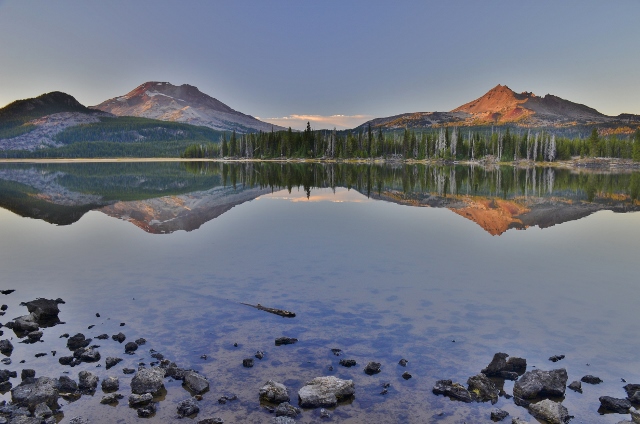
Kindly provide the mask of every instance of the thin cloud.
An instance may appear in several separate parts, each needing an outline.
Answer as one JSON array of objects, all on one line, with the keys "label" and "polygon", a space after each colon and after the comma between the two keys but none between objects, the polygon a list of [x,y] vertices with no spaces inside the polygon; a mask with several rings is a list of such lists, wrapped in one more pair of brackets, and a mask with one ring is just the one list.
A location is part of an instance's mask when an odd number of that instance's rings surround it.
[{"label": "thin cloud", "polygon": [[351,129],[373,118],[371,115],[332,115],[328,116],[318,115],[300,115],[295,114],[284,117],[268,118],[257,118],[263,121],[286,127],[290,127],[299,130],[304,130],[308,121],[313,129]]}]

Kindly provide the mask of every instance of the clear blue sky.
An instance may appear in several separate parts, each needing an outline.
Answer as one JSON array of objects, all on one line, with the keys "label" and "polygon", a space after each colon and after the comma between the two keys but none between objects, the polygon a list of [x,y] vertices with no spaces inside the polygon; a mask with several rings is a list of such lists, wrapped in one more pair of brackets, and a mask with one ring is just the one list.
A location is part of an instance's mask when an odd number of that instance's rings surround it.
[{"label": "clear blue sky", "polygon": [[[265,119],[295,115],[318,115],[316,127],[325,127],[339,121],[348,126],[364,119],[408,112],[449,110],[478,97],[497,84],[505,84],[517,91],[532,91],[540,96],[549,93],[596,108],[605,114],[640,113],[640,0],[512,1],[387,1],[365,0],[280,1],[92,0],[0,0],[0,107],[14,100],[57,90],[71,94],[84,104],[92,105],[127,92],[143,82],[153,80],[192,84],[237,110]],[[339,114],[344,118],[320,118]]]}]

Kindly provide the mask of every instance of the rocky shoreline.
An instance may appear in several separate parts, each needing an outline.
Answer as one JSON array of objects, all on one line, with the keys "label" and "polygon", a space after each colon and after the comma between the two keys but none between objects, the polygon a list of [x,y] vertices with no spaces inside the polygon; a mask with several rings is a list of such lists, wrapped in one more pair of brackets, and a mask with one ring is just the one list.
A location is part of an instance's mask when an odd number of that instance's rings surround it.
[{"label": "rocky shoreline", "polygon": [[[18,370],[0,369],[0,393],[10,393],[12,400],[0,402],[0,423],[21,424],[51,424],[59,422],[86,424],[93,422],[91,416],[65,417],[62,402],[81,402],[84,396],[98,396],[99,386],[101,391],[100,404],[113,406],[123,402],[130,407],[132,420],[154,417],[167,391],[166,382],[178,381],[185,392],[175,406],[174,419],[189,417],[199,424],[219,424],[226,421],[216,416],[203,417],[200,413],[203,403],[216,402],[221,405],[238,401],[238,396],[227,393],[216,399],[211,399],[212,384],[206,376],[195,370],[179,366],[154,349],[148,349],[149,363],[139,361],[137,368],[121,367],[124,355],[134,355],[146,350],[148,343],[142,336],[131,342],[123,331],[110,335],[104,333],[91,337],[81,333],[56,336],[65,339],[68,352],[40,352],[37,348],[45,335],[50,335],[61,322],[58,317],[63,299],[38,299],[21,303],[29,313],[5,322],[6,331],[0,334],[0,352],[4,357],[1,361],[4,366],[26,362],[12,356],[15,340],[33,347],[36,357],[51,355],[56,357],[61,370],[58,377],[38,376],[33,368],[21,368],[18,382]],[[548,370],[528,369],[527,360],[499,352],[495,354],[490,363],[477,374],[468,378],[466,386],[448,379],[435,381],[432,391],[434,396],[442,395],[464,403],[483,403],[496,404],[500,398],[509,400],[522,409],[522,417],[512,417],[512,424],[525,423],[528,415],[544,422],[558,424],[571,421],[570,411],[562,403],[567,387],[575,392],[594,391],[602,381],[598,376],[587,375],[567,385],[568,373],[564,367]],[[331,421],[335,409],[357,396],[355,381],[331,376],[319,376],[308,381],[294,394],[285,386],[286,381],[267,380],[262,387],[256,389],[255,398],[247,401],[272,414],[271,422],[275,424],[292,424],[307,414],[324,421]],[[640,423],[640,414],[634,407],[640,407],[640,384],[627,384],[622,387],[627,397],[614,397],[604,392],[600,398],[600,409],[593,414],[613,413],[624,415],[631,419],[619,423]],[[359,366],[356,360],[345,357],[342,349],[332,348],[330,354],[340,357],[339,366],[349,368]],[[496,422],[508,419],[509,411],[487,408],[485,418]],[[360,371],[369,376],[378,374],[386,367],[383,363],[370,361]],[[397,373],[406,381],[413,377],[406,369],[410,362],[401,357]],[[275,347],[298,343],[298,339],[282,336],[274,339]],[[253,367],[254,359],[262,360],[265,352],[257,351],[253,358],[244,358],[241,364],[247,368]],[[388,395],[391,383],[382,383],[380,396]],[[96,371],[83,369],[73,378],[73,368],[95,366]],[[512,393],[504,391],[504,381],[514,381]],[[548,359],[552,363],[563,361],[565,355],[553,355]],[[8,311],[7,305],[1,305],[2,316]],[[2,294],[11,295],[13,290],[3,290]],[[100,350],[107,351],[110,356],[104,357]],[[262,307],[267,312],[280,311]],[[127,323],[121,322],[119,328],[125,327]],[[202,354],[201,359],[208,360],[207,355]],[[296,315],[287,310],[287,316]]]}]

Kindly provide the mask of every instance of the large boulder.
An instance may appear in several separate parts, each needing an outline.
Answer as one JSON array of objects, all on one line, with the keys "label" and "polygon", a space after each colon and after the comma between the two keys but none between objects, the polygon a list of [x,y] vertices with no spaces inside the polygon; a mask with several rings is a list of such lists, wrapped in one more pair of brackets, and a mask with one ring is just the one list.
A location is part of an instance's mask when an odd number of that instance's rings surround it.
[{"label": "large boulder", "polygon": [[163,381],[165,374],[164,368],[154,367],[139,370],[131,381],[131,391],[135,394],[141,394],[148,393],[155,394],[163,388]]},{"label": "large boulder", "polygon": [[287,388],[282,384],[277,382],[270,380],[260,389],[259,394],[261,400],[273,403],[277,403],[288,402],[290,399]]},{"label": "large boulder", "polygon": [[196,394],[200,394],[206,392],[209,388],[209,382],[205,377],[198,373],[194,371],[187,371],[184,376],[184,383],[187,388]]},{"label": "large boulder", "polygon": [[548,399],[545,399],[537,403],[532,403],[529,407],[529,412],[535,417],[551,424],[563,424],[569,421],[571,417],[568,412],[567,408],[560,403],[552,401]]},{"label": "large boulder", "polygon": [[103,391],[106,392],[114,392],[118,390],[119,390],[119,379],[116,377],[110,376],[112,377],[108,377],[102,381],[101,386]]},{"label": "large boulder", "polygon": [[535,370],[524,373],[520,379],[514,384],[513,395],[522,399],[532,399],[538,397],[564,397],[568,376],[565,368],[548,371]]},{"label": "large boulder", "polygon": [[17,405],[27,407],[30,411],[34,411],[36,406],[41,403],[45,403],[50,409],[55,410],[59,408],[58,402],[59,394],[57,388],[57,380],[46,377],[39,377],[34,383],[22,384],[12,389],[11,392],[12,402]]},{"label": "large boulder", "polygon": [[28,302],[21,303],[22,306],[26,306],[28,310],[34,317],[37,321],[48,320],[53,320],[58,318],[59,310],[58,304],[64,304],[65,302],[59,298],[54,300],[41,298]]},{"label": "large boulder", "polygon": [[469,392],[476,401],[482,402],[489,401],[494,405],[498,400],[499,391],[494,384],[486,375],[481,373],[468,379],[467,383]]},{"label": "large boulder", "polygon": [[347,399],[355,394],[355,386],[352,380],[343,380],[333,376],[327,376],[325,377],[317,377],[307,383],[298,392],[300,406],[308,408],[325,407],[329,407],[336,406],[339,401]]},{"label": "large boulder", "polygon": [[16,318],[11,322],[5,324],[5,326],[12,329],[17,333],[21,332],[26,333],[37,331],[40,327],[33,313],[28,315],[22,316]]},{"label": "large boulder", "polygon": [[461,384],[452,382],[452,380],[438,380],[432,390],[433,393],[437,395],[443,395],[464,402],[469,403],[473,400],[471,395],[467,389],[463,386]]}]

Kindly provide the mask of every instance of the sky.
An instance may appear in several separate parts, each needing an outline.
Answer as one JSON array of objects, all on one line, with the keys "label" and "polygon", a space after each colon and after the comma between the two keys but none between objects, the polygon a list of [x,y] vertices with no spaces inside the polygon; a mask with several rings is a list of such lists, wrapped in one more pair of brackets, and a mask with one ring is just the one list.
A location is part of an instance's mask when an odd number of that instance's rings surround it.
[{"label": "sky", "polygon": [[497,0],[408,1],[346,0],[299,1],[265,0],[194,1],[180,0],[57,0],[0,0],[0,107],[18,99],[33,97],[51,91],[65,91],[87,106],[127,93],[145,81],[166,81],[177,85],[188,83],[237,110],[274,123],[301,129],[309,120],[314,128],[351,128],[372,118],[421,111],[449,111],[482,95],[497,84],[507,85],[516,92],[531,91],[539,95],[551,94],[598,109],[605,114],[640,113],[640,34],[638,27],[640,0],[595,1]]}]

